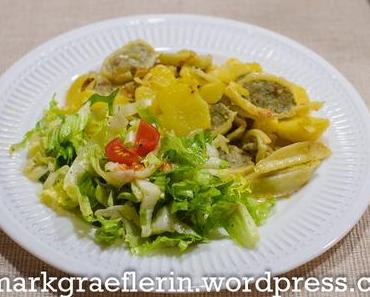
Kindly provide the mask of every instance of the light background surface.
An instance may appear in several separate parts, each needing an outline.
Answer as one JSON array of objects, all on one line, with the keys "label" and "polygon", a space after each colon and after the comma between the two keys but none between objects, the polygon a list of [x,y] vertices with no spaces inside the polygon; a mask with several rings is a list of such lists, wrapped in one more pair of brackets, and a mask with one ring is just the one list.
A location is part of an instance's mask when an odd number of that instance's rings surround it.
[{"label": "light background surface", "polygon": [[[69,0],[65,1],[49,0],[16,1],[12,0],[0,0],[0,74],[31,49],[59,34],[80,26],[93,22],[110,18],[136,14],[163,13],[188,13],[210,15],[230,18],[258,25],[285,35],[312,49],[329,61],[352,83],[370,107],[370,2],[366,0],[215,0],[94,0]],[[291,272],[287,276],[321,277],[326,276],[347,276],[351,282],[365,275],[370,276],[370,211],[368,210],[357,225],[345,238],[323,255]],[[64,274],[36,258],[17,245],[6,235],[0,231],[0,277],[4,276],[17,277],[39,276],[41,270],[45,270],[52,275],[59,276]],[[0,296],[57,296],[57,294],[24,293],[20,294],[0,293]],[[299,296],[335,296],[334,293],[306,293]],[[241,296],[244,294],[224,292],[220,294],[213,293],[208,295]],[[341,296],[365,296],[365,294],[347,292]],[[137,293],[129,296],[151,296],[150,294]],[[207,294],[191,294],[191,296],[204,296]],[[152,296],[161,297],[160,293]]]}]

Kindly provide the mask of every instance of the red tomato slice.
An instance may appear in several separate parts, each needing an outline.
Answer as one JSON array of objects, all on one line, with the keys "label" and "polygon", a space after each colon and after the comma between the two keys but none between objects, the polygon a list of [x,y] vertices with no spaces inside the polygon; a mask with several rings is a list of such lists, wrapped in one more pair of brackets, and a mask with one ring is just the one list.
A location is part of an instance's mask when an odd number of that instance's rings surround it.
[{"label": "red tomato slice", "polygon": [[140,120],[135,142],[136,147],[136,151],[140,156],[144,156],[155,149],[159,143],[160,135],[157,129],[148,123],[143,120]]},{"label": "red tomato slice", "polygon": [[129,166],[135,163],[138,163],[140,158],[136,151],[132,149],[125,147],[121,140],[119,138],[115,138],[107,144],[105,148],[105,152],[106,156],[110,161],[119,163],[129,165]]}]

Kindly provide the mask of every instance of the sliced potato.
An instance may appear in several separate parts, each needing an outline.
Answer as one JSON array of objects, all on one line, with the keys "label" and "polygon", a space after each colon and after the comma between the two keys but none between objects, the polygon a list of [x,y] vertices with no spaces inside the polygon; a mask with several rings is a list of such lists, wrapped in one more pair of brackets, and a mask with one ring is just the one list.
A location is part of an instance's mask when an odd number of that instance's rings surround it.
[{"label": "sliced potato", "polygon": [[210,104],[212,104],[216,103],[221,99],[223,95],[225,90],[225,86],[223,83],[219,82],[211,82],[201,86],[199,91],[201,96],[204,100]]},{"label": "sliced potato", "polygon": [[198,88],[201,84],[201,80],[203,80],[193,71],[192,67],[188,66],[183,66],[180,71],[179,73],[181,81],[194,88],[194,89]]},{"label": "sliced potato", "polygon": [[188,85],[176,81],[167,88],[164,88],[158,91],[155,100],[159,110],[158,116],[162,127],[168,130],[173,130],[178,135],[187,135],[198,129],[207,129],[211,127],[211,122],[209,108],[208,104],[202,99],[197,91],[193,91]]},{"label": "sliced potato", "polygon": [[152,104],[152,111],[158,118],[161,124],[161,127],[169,131],[173,130],[178,135],[187,135],[198,129],[207,129],[211,127],[211,121],[209,107],[206,101],[201,98],[198,91],[182,81],[181,78],[176,78],[175,73],[171,67],[161,65],[157,65],[150,70],[143,80],[143,86],[151,89],[154,93]]},{"label": "sliced potato", "polygon": [[176,81],[174,70],[170,67],[169,67],[162,65],[156,65],[156,66],[150,69],[150,70],[144,78],[143,81],[143,85],[149,87],[150,87],[155,90],[168,87],[173,83]]}]

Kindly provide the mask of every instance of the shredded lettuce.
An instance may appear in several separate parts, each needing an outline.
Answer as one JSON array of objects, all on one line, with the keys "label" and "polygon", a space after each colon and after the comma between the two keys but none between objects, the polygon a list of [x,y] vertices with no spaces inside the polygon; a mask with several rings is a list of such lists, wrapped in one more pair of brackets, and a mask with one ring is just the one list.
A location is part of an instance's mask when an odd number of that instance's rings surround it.
[{"label": "shredded lettuce", "polygon": [[47,133],[46,150],[47,154],[52,156],[56,158],[57,162],[62,166],[66,164],[69,165],[71,164],[76,156],[78,150],[86,141],[83,134],[83,131],[87,124],[89,118],[90,110],[88,105],[84,105],[76,114],[67,115],[61,119],[61,123],[56,127],[51,128],[53,129],[48,129]]},{"label": "shredded lettuce", "polygon": [[168,133],[167,136],[162,139],[161,147],[161,151],[165,160],[178,164],[194,166],[200,166],[206,162],[207,158],[206,144],[211,141],[211,134],[205,131],[201,131],[188,137],[179,137],[172,133]]},{"label": "shredded lettuce", "polygon": [[102,246],[107,246],[111,245],[119,240],[120,240],[124,239],[125,231],[123,224],[121,219],[105,219],[102,217],[98,217],[98,222],[102,225],[96,230],[95,237],[95,241],[98,243],[104,245]]},{"label": "shredded lettuce", "polygon": [[[251,194],[249,183],[245,178],[231,174],[217,174],[220,170],[228,166],[226,161],[220,159],[217,148],[222,146],[220,139],[215,139],[209,131],[197,131],[190,135],[180,137],[171,132],[166,132],[161,138],[159,148],[146,155],[140,162],[138,169],[109,161],[105,155],[104,148],[107,142],[116,136],[126,140],[125,145],[129,146],[134,144],[137,127],[141,117],[159,128],[157,121],[145,106],[131,105],[113,109],[113,100],[117,94],[117,90],[106,96],[94,95],[76,112],[71,114],[58,107],[55,100],[51,102],[49,108],[34,128],[28,132],[20,143],[11,147],[12,153],[28,144],[28,157],[24,171],[30,179],[44,183],[40,197],[43,202],[56,210],[63,209],[74,212],[95,228],[95,241],[104,246],[126,243],[133,254],[147,254],[172,247],[183,251],[195,244],[208,241],[220,229],[224,229],[235,242],[249,248],[256,246],[259,237],[257,227],[263,223],[270,213],[275,203],[274,198],[256,199]],[[92,111],[92,106],[97,102],[106,102],[110,112],[99,118]]]}]

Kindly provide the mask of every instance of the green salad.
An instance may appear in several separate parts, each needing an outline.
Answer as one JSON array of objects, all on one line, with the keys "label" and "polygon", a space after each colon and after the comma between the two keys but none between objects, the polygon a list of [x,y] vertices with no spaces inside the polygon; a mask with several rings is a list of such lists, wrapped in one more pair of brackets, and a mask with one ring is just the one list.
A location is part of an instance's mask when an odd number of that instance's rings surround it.
[{"label": "green salad", "polygon": [[[95,237],[96,242],[105,246],[126,243],[132,252],[142,254],[169,247],[176,247],[183,251],[193,244],[207,241],[220,235],[219,228],[224,228],[232,239],[245,247],[255,247],[259,237],[257,228],[265,219],[274,203],[273,198],[261,201],[252,197],[250,189],[246,180],[229,172],[227,161],[218,158],[216,144],[218,140],[208,131],[197,131],[191,135],[180,137],[173,133],[161,134],[161,129],[156,120],[143,106],[131,106],[130,116],[123,116],[122,112],[115,112],[99,121],[90,114],[94,96],[75,113],[68,114],[53,100],[36,127],[27,133],[23,142],[12,147],[15,151],[26,142],[29,144],[28,159],[23,172],[31,179],[42,182],[43,186],[40,196],[44,203],[57,210],[61,208],[72,211],[96,228]],[[107,96],[100,100],[110,100]]]}]

